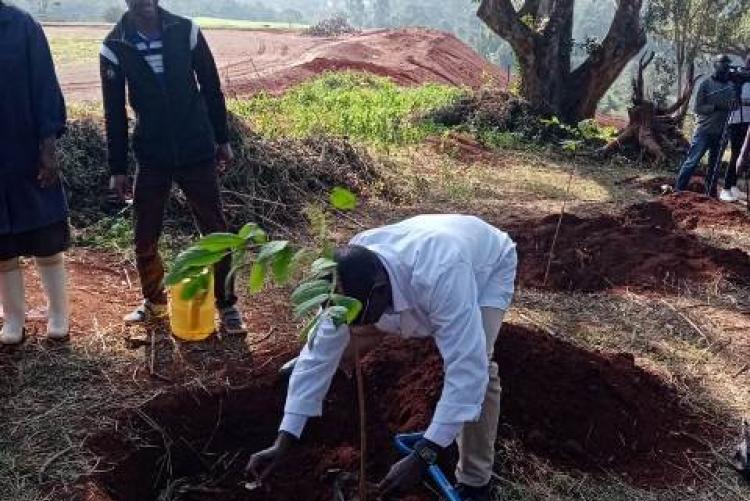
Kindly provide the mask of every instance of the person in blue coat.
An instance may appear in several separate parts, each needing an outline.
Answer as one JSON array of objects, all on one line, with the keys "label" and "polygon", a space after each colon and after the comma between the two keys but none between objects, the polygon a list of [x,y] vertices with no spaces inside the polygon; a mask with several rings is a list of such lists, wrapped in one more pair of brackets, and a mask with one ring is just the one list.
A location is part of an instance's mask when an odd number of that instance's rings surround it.
[{"label": "person in blue coat", "polygon": [[33,257],[39,270],[48,303],[48,337],[57,340],[67,339],[69,334],[69,306],[63,253],[69,245],[68,210],[56,160],[56,141],[65,130],[66,116],[64,100],[56,75],[48,43],[41,26],[28,13],[0,1],[0,67],[5,75],[0,80],[0,294],[3,310],[3,326],[0,332],[0,344],[11,345],[23,342],[25,315],[24,284],[19,256]]}]

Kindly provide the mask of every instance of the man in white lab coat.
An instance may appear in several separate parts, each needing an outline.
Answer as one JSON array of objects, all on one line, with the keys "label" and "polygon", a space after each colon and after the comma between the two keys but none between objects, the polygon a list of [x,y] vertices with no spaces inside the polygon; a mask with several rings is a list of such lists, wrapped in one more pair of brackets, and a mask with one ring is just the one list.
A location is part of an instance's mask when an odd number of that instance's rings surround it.
[{"label": "man in white lab coat", "polygon": [[[406,337],[433,337],[444,361],[445,377],[442,394],[429,427],[412,454],[395,464],[380,485],[381,494],[386,495],[405,490],[419,482],[428,468],[455,439],[458,443],[460,457],[456,472],[458,487],[466,501],[490,500],[489,482],[492,470],[501,391],[497,364],[492,361],[493,350],[502,321],[513,297],[517,261],[515,245],[508,235],[475,217],[459,215],[422,215],[392,225],[366,231],[354,237],[348,246],[338,249],[335,256],[341,293],[362,301],[363,311],[351,332],[355,337],[362,326],[374,326],[381,331]],[[349,326],[336,327],[330,320],[321,323],[313,344],[304,347],[291,375],[284,415],[277,440],[270,448],[253,454],[246,471],[260,479],[266,477],[299,439],[308,418],[321,415],[323,400],[350,340]]]}]

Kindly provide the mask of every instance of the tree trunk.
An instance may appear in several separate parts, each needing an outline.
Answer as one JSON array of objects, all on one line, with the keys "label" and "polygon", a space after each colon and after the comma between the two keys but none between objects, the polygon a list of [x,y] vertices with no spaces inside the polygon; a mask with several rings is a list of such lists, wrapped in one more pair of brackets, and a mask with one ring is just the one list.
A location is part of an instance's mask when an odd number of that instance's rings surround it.
[{"label": "tree trunk", "polygon": [[641,25],[640,12],[643,0],[619,0],[617,11],[607,36],[582,65],[571,72],[572,34],[575,0],[526,0],[518,11],[510,0],[482,0],[477,15],[497,34],[509,42],[518,58],[521,70],[521,90],[523,97],[540,110],[557,116],[565,122],[574,123],[594,116],[598,103],[631,59],[642,49],[646,42],[645,31]]}]

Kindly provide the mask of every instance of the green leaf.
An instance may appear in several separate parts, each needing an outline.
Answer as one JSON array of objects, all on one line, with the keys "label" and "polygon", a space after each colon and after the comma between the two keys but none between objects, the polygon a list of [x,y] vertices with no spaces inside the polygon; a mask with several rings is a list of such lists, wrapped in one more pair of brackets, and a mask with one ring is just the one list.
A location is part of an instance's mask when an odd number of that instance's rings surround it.
[{"label": "green leaf", "polygon": [[323,316],[322,314],[318,314],[310,319],[305,325],[300,334],[300,340],[308,342],[313,346],[315,337],[318,328],[322,320]]},{"label": "green leaf", "polygon": [[314,297],[331,292],[331,282],[326,280],[312,280],[314,281],[305,282],[298,286],[296,290],[292,293],[291,298],[294,305],[299,305]]},{"label": "green leaf", "polygon": [[200,274],[205,270],[205,266],[200,266],[194,267],[186,266],[179,268],[173,266],[165,278],[165,284],[170,287],[178,284],[185,280],[196,276]]},{"label": "green leaf", "polygon": [[320,307],[324,304],[330,299],[330,294],[328,293],[317,295],[298,305],[294,309],[294,314],[295,318],[300,318]]},{"label": "green leaf", "polygon": [[241,229],[238,235],[245,240],[251,239],[257,244],[262,244],[267,242],[268,238],[266,233],[260,226],[255,223],[248,223]]},{"label": "green leaf", "polygon": [[228,251],[212,251],[195,246],[192,246],[179,254],[175,260],[173,267],[173,269],[178,270],[190,267],[205,267],[210,266],[220,261],[223,257],[227,255]]},{"label": "green leaf", "polygon": [[576,140],[566,140],[561,142],[563,149],[563,150],[575,153],[582,144],[582,141]]},{"label": "green leaf", "polygon": [[192,278],[182,289],[180,296],[182,300],[190,300],[201,294],[206,294],[210,285],[210,275],[207,273],[202,273]]},{"label": "green leaf", "polygon": [[263,288],[267,271],[267,264],[255,261],[252,266],[248,283],[248,287],[251,294],[255,294],[261,292]]},{"label": "green leaf", "polygon": [[330,274],[337,268],[337,263],[331,259],[327,258],[318,258],[312,264],[311,268],[313,275],[317,277],[325,275]]},{"label": "green leaf", "polygon": [[204,236],[196,243],[196,247],[206,250],[210,252],[229,251],[233,249],[241,247],[245,245],[245,239],[244,239],[238,235],[230,233],[215,233]]},{"label": "green leaf", "polygon": [[326,310],[327,314],[330,316],[336,327],[347,324],[347,319],[348,311],[345,306],[332,306]]},{"label": "green leaf", "polygon": [[335,294],[331,297],[333,304],[346,308],[346,315],[345,320],[348,325],[354,322],[362,311],[363,307],[362,303],[357,299],[341,295]]},{"label": "green leaf", "polygon": [[335,187],[330,194],[329,200],[332,206],[338,210],[347,211],[355,209],[357,205],[357,197],[350,191],[344,188],[339,187]]},{"label": "green leaf", "polygon": [[287,246],[287,247],[277,253],[274,258],[271,267],[274,278],[278,284],[285,284],[291,277],[294,267],[292,266],[293,252],[291,248]]},{"label": "green leaf", "polygon": [[267,243],[262,246],[258,255],[257,260],[259,262],[266,263],[276,256],[275,255],[283,251],[288,247],[289,243],[288,241],[272,241]]}]

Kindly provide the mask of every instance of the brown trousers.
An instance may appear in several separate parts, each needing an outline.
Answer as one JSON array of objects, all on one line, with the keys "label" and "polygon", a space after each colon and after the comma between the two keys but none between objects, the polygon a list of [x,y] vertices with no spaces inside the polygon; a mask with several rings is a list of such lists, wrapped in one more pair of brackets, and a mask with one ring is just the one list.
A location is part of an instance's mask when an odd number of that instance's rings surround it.
[{"label": "brown trousers", "polygon": [[[185,195],[198,228],[201,234],[227,231],[227,225],[221,205],[216,167],[213,163],[194,166],[157,169],[139,170],[136,176],[134,191],[135,241],[136,262],[144,298],[152,303],[164,304],[168,301],[163,283],[164,275],[164,265],[158,250],[158,244],[162,231],[165,206],[174,182]],[[236,304],[233,280],[227,285],[226,279],[231,268],[231,258],[227,257],[215,266],[215,295],[218,308],[224,308]]]}]

